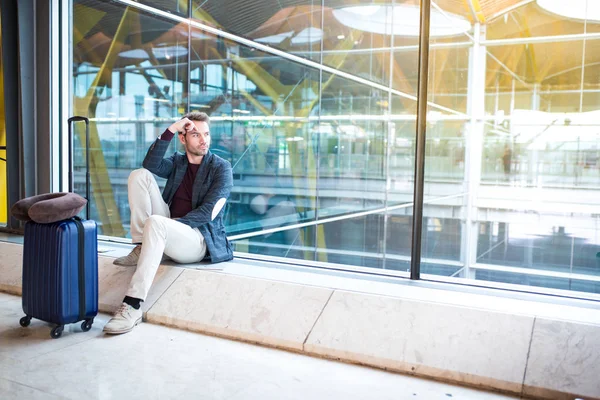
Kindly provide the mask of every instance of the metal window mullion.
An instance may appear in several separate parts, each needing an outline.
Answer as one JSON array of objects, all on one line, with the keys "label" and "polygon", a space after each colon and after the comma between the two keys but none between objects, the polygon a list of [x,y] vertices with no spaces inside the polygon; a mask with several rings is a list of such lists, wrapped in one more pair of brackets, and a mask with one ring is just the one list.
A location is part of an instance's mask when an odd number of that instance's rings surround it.
[{"label": "metal window mullion", "polygon": [[58,46],[53,50],[52,57],[58,57],[59,58],[54,65],[58,70],[57,74],[59,78],[58,87],[60,92],[56,94],[57,103],[59,106],[58,119],[53,126],[59,128],[53,134],[56,143],[55,148],[58,150],[54,153],[56,157],[53,161],[53,168],[58,168],[58,173],[53,175],[58,178],[57,183],[53,183],[53,187],[58,187],[59,191],[68,191],[69,168],[68,170],[69,161],[67,157],[70,139],[67,134],[68,130],[67,121],[69,117],[73,112],[72,108],[74,95],[74,86],[72,81],[73,61],[72,33],[73,21],[73,0],[62,1],[58,0],[59,6],[58,12],[60,36],[60,40],[52,43],[58,42]]},{"label": "metal window mullion", "polygon": [[420,279],[422,228],[424,189],[425,152],[426,136],[426,116],[428,104],[427,99],[428,81],[429,47],[430,16],[431,0],[422,0],[420,7],[419,57],[417,108],[416,138],[415,159],[414,197],[413,200],[414,206],[412,230],[412,244],[410,280],[416,280]]},{"label": "metal window mullion", "polygon": [[36,169],[37,161],[35,157],[36,140],[35,129],[35,117],[37,110],[35,99],[35,76],[34,61],[35,45],[34,41],[35,35],[35,18],[35,10],[33,4],[29,2],[20,2],[17,8],[18,54],[18,82],[20,93],[18,104],[21,110],[28,110],[27,114],[20,113],[19,119],[20,125],[19,146],[21,185],[21,197],[36,195]]},{"label": "metal window mullion", "polygon": [[33,56],[35,63],[33,100],[35,104],[35,127],[34,131],[35,141],[35,193],[47,193],[52,191],[52,155],[53,151],[52,142],[54,106],[52,100],[54,85],[53,80],[53,46],[52,39],[55,35],[53,11],[56,6],[56,1],[50,2],[39,2],[34,9],[35,32],[34,41],[34,52]]},{"label": "metal window mullion", "polygon": [[489,48],[489,47],[513,45],[527,45],[547,43],[570,42],[579,42],[585,40],[600,40],[600,32],[591,32],[593,33],[569,34],[561,35],[539,36],[528,37],[520,38],[498,39],[482,40],[481,44]]},{"label": "metal window mullion", "polygon": [[392,113],[392,104],[393,100],[392,95],[393,84],[394,42],[394,2],[393,0],[391,9],[392,17],[391,15],[390,34],[389,72],[388,91],[388,98],[387,117],[385,122],[387,129],[387,136],[386,145],[384,149],[385,153],[385,164],[384,171],[386,184],[384,190],[384,208],[383,235],[382,252],[383,256],[382,263],[382,268],[386,269],[387,234],[388,233],[389,191],[391,185],[390,170],[389,166],[390,162],[390,156],[391,148],[394,139],[393,134],[395,126],[393,127],[390,117]]},{"label": "metal window mullion", "polygon": [[[186,113],[189,113],[191,110],[191,70],[192,44],[191,40],[192,30],[192,26],[188,23],[188,41],[187,46],[188,50],[187,59],[187,75],[186,79],[187,85],[187,98]],[[189,2],[188,14],[191,20],[191,0]],[[175,94],[175,90],[173,90],[173,95]]]},{"label": "metal window mullion", "polygon": [[60,49],[62,37],[60,14],[62,10],[61,2],[57,0],[53,0],[50,11],[51,15],[50,50],[50,75],[51,79],[50,86],[50,94],[51,104],[53,105],[50,116],[50,165],[50,190],[53,192],[60,192],[62,188],[60,186],[60,173],[61,169],[59,164],[60,156],[59,135],[61,118],[60,89],[61,80],[60,77],[61,72],[60,63]]},{"label": "metal window mullion", "polygon": [[[19,64],[17,9],[16,1],[2,0],[1,5],[2,55],[4,94],[6,142],[7,184],[7,209],[13,204],[20,199],[21,184],[20,171],[20,151],[19,134],[20,130],[19,115],[19,74],[18,70]],[[19,222],[7,212],[7,226],[10,230],[19,228]]]},{"label": "metal window mullion", "polygon": [[[319,221],[319,190],[320,168],[321,142],[320,128],[317,132],[316,161],[315,206],[315,221]],[[319,127],[321,123],[322,93],[323,69],[318,69],[319,73],[318,92],[318,106],[317,123]],[[317,262],[318,254],[318,228],[316,224],[313,231],[314,254],[312,259]],[[320,49],[319,62],[322,66],[324,57],[323,50],[323,35],[321,35],[320,42]],[[324,14],[325,0],[321,0],[321,31],[323,31],[324,25]]]}]

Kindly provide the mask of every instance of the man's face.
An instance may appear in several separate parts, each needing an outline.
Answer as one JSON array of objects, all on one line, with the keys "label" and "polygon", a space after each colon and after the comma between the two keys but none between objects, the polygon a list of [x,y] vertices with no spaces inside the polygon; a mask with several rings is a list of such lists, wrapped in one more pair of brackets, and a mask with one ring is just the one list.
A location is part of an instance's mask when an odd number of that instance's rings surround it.
[{"label": "man's face", "polygon": [[203,156],[207,154],[210,144],[211,139],[210,135],[209,126],[205,121],[192,121],[195,127],[191,130],[186,131],[181,140],[185,147],[187,153],[196,156]]}]

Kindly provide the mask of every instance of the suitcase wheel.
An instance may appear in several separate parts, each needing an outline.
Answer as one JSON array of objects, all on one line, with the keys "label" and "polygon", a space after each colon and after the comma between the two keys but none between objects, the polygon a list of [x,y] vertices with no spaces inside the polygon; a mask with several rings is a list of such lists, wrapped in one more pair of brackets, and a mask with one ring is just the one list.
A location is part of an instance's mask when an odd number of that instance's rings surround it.
[{"label": "suitcase wheel", "polygon": [[63,332],[64,328],[64,326],[63,325],[59,325],[52,329],[51,333],[51,337],[54,339],[60,338]]},{"label": "suitcase wheel", "polygon": [[30,324],[32,318],[28,316],[27,316],[20,318],[20,325],[23,327],[28,327]]},{"label": "suitcase wheel", "polygon": [[86,319],[86,320],[82,322],[81,327],[82,331],[86,332],[90,330],[92,326],[94,320],[92,319]]}]

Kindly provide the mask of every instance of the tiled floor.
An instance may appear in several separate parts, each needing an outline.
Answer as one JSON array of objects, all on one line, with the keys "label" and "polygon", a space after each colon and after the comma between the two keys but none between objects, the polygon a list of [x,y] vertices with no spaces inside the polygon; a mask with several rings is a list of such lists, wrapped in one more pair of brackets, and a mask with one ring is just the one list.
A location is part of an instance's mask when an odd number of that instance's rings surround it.
[{"label": "tiled floor", "polygon": [[0,293],[0,399],[187,399],[311,399],[445,399],[471,399],[484,400],[513,398],[353,365],[345,364],[144,323],[128,334],[111,337],[102,334],[101,329],[108,318],[104,315],[99,316],[90,332],[83,333],[77,324],[66,328],[62,338],[55,340],[49,337],[50,326],[34,319],[28,328],[21,328],[18,321],[22,315],[20,298]]}]

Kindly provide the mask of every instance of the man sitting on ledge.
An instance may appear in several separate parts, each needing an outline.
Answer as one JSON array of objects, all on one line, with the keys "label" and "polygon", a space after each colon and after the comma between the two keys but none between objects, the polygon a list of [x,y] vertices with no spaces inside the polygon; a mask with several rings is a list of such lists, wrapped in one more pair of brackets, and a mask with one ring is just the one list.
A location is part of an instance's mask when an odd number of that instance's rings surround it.
[{"label": "man sitting on ledge", "polygon": [[[209,151],[210,140],[209,117],[203,112],[191,112],[170,126],[150,147],[143,162],[143,168],[135,170],[130,174],[128,181],[128,199],[131,212],[131,240],[136,245],[129,255],[116,259],[113,264],[124,266],[137,266],[122,304],[114,316],[103,328],[107,334],[119,334],[131,331],[142,319],[141,302],[145,300],[164,254],[179,263],[192,263],[207,259],[214,263],[231,260],[234,256],[223,225],[223,208],[233,185],[231,164]],[[176,134],[185,148],[185,154],[175,153],[167,158],[163,158],[171,140]],[[168,179],[161,197],[157,183],[152,174]]]}]

